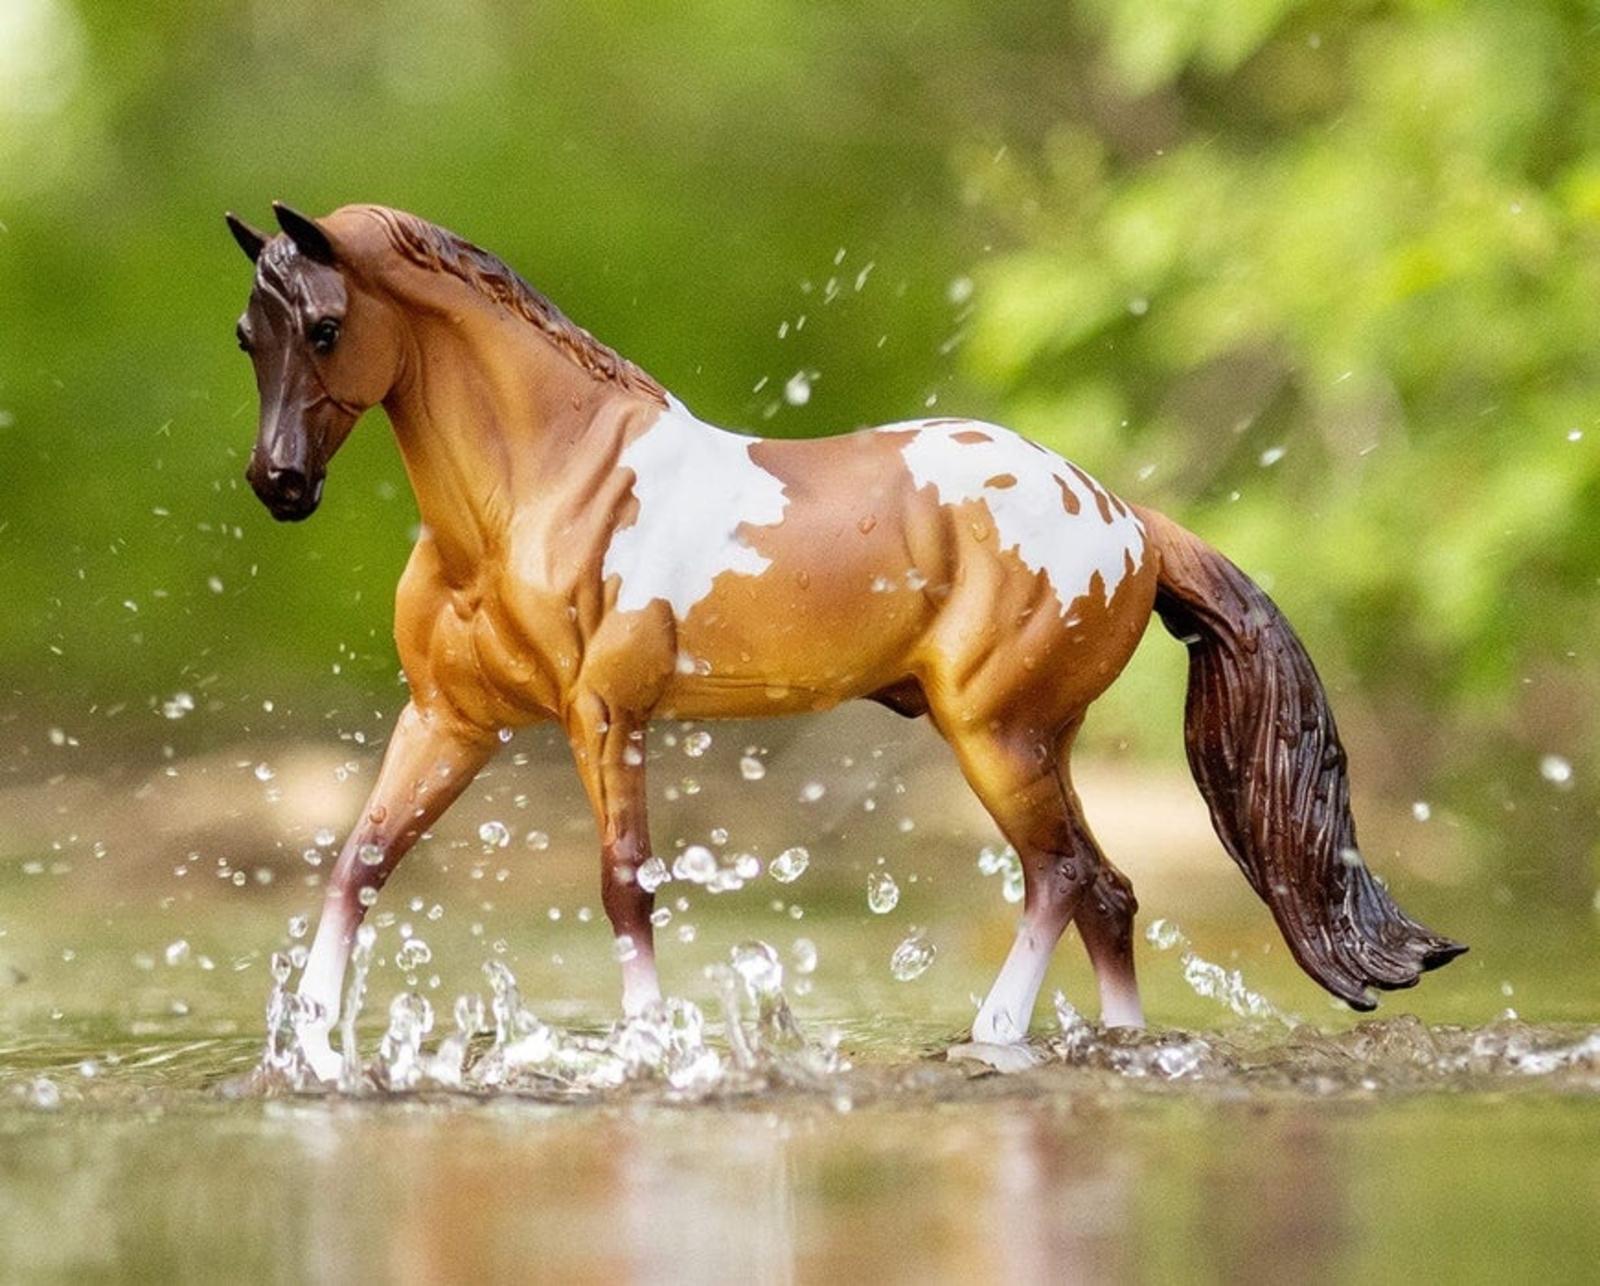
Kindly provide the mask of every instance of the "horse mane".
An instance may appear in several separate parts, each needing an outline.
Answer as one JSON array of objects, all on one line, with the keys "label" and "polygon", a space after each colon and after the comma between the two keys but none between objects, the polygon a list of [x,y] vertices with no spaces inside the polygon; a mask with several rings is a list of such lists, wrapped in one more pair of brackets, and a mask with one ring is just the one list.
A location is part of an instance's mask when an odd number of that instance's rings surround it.
[{"label": "horse mane", "polygon": [[488,301],[505,308],[531,324],[571,360],[592,376],[645,396],[665,406],[668,400],[666,390],[652,376],[565,316],[552,301],[535,289],[502,259],[446,229],[411,214],[381,206],[370,206],[365,209],[381,225],[391,247],[414,266],[454,276]]}]

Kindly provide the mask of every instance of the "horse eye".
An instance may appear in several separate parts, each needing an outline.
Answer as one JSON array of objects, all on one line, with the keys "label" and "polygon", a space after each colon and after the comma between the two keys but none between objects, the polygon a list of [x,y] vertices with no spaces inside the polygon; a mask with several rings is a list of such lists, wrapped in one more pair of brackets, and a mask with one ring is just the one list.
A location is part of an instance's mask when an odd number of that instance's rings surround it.
[{"label": "horse eye", "polygon": [[340,323],[336,318],[326,317],[315,322],[309,330],[308,338],[315,351],[325,354],[333,348],[340,334]]}]

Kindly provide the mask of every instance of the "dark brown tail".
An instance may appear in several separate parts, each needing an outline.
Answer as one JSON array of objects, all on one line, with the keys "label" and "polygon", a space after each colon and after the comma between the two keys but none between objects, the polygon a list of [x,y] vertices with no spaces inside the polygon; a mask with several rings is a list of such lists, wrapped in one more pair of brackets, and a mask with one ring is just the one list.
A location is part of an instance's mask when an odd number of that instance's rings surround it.
[{"label": "dark brown tail", "polygon": [[1464,945],[1430,932],[1403,913],[1357,852],[1344,753],[1322,683],[1296,634],[1268,596],[1225,557],[1160,513],[1139,510],[1160,561],[1156,609],[1168,631],[1189,647],[1190,669],[1186,715],[1187,756],[1221,842],[1271,910],[1297,961],[1319,984],[1358,1010],[1376,1007],[1366,988],[1397,989],[1415,985],[1423,972],[1441,966],[1466,950]]}]

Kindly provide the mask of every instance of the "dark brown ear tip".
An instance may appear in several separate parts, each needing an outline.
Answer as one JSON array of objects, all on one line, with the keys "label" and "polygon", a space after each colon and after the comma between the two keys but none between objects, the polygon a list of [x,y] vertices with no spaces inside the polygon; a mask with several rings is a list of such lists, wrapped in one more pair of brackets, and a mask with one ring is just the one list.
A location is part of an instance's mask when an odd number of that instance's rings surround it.
[{"label": "dark brown ear tip", "polygon": [[323,228],[313,219],[295,210],[281,201],[274,200],[271,205],[281,229],[291,239],[302,254],[321,263],[331,265],[335,258],[332,244]]},{"label": "dark brown ear tip", "polygon": [[252,261],[258,258],[267,239],[265,235],[252,227],[231,210],[225,212],[225,222],[236,242]]}]

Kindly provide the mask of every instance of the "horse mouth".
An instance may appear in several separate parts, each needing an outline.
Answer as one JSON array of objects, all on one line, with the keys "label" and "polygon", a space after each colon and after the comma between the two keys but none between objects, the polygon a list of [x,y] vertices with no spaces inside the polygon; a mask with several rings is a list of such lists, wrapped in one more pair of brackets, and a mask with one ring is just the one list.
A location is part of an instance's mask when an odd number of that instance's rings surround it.
[{"label": "horse mouth", "polygon": [[261,496],[263,502],[274,519],[279,522],[290,523],[301,522],[312,516],[318,508],[322,497],[324,481],[319,478],[305,491],[288,495]]}]

